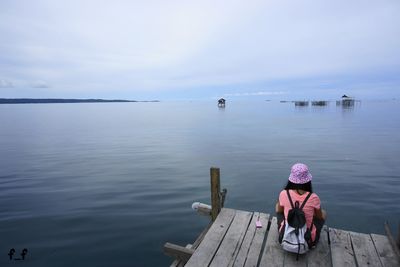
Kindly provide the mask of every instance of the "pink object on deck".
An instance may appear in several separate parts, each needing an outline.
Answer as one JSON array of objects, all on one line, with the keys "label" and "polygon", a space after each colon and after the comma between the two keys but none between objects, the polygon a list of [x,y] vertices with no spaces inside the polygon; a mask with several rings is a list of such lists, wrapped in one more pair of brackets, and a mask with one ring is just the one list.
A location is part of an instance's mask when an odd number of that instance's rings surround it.
[{"label": "pink object on deck", "polygon": [[256,223],[256,228],[261,228],[262,226],[262,225],[261,221],[257,220]]}]

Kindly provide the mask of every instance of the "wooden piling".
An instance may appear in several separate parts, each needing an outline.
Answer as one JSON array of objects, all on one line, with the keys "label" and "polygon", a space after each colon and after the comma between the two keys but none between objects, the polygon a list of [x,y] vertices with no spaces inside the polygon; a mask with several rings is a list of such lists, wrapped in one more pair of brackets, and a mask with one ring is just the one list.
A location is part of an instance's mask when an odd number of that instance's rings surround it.
[{"label": "wooden piling", "polygon": [[397,245],[400,250],[400,223],[398,224],[397,239]]},{"label": "wooden piling", "polygon": [[220,169],[215,167],[211,167],[210,169],[210,173],[211,193],[211,203],[212,207],[211,214],[212,221],[215,221],[221,209],[220,180]]}]

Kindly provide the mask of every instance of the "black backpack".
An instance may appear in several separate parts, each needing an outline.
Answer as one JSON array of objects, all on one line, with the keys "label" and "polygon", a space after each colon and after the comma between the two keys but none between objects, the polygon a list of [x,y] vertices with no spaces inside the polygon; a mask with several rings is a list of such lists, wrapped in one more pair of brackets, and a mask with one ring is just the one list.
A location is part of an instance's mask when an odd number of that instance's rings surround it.
[{"label": "black backpack", "polygon": [[297,200],[294,205],[288,190],[286,190],[292,208],[289,212],[284,226],[280,234],[279,240],[284,250],[295,253],[297,253],[296,259],[298,259],[298,255],[306,253],[309,249],[311,241],[311,229],[307,228],[305,215],[303,209],[307,201],[312,193],[310,192],[306,197],[301,206]]}]

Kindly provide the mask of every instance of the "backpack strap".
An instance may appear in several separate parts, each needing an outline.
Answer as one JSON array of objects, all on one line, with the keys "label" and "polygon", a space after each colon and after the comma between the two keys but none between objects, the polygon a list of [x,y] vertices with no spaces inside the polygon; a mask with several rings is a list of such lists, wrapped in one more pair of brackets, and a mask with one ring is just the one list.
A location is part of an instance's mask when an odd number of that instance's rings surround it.
[{"label": "backpack strap", "polygon": [[312,193],[310,192],[306,197],[300,208],[302,210],[306,203],[310,197]]},{"label": "backpack strap", "polygon": [[289,192],[289,190],[286,190],[290,204],[291,204],[292,210],[294,207],[293,202]]},{"label": "backpack strap", "polygon": [[[312,193],[310,191],[308,195],[307,195],[300,208],[302,210],[306,203],[310,197]],[[289,190],[286,190],[290,204],[291,204],[292,210],[294,207],[294,205],[292,199],[290,195]]]}]

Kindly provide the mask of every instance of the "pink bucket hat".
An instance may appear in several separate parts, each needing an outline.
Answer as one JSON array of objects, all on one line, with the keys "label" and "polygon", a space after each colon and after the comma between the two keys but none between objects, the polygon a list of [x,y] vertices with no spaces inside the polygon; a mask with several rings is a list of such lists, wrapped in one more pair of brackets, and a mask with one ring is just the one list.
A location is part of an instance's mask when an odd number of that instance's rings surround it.
[{"label": "pink bucket hat", "polygon": [[289,178],[289,181],[296,184],[304,184],[311,181],[312,180],[312,176],[311,173],[310,173],[307,165],[301,163],[297,163],[292,166],[291,171]]}]

